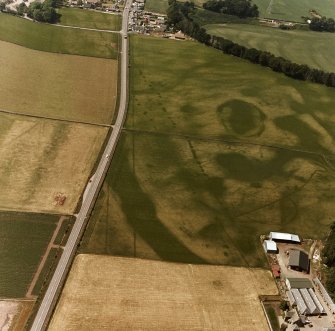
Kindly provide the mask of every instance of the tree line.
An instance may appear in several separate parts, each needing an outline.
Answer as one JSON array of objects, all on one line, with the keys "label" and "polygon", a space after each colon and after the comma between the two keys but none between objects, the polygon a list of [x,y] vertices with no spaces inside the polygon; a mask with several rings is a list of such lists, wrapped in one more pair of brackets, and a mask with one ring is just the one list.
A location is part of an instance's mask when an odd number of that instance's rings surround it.
[{"label": "tree line", "polygon": [[309,23],[309,28],[314,31],[318,31],[335,32],[335,20],[331,18],[321,17],[323,18],[318,18],[314,17],[313,19],[312,17],[310,24]]},{"label": "tree line", "polygon": [[0,10],[14,15],[23,16],[25,13],[30,18],[39,22],[54,23],[58,22],[61,15],[56,12],[57,0],[45,0],[43,3],[36,1],[31,2],[28,7],[23,1],[16,7],[16,11],[8,9],[4,6],[0,6]]},{"label": "tree line", "polygon": [[335,87],[335,73],[325,72],[321,70],[312,68],[306,65],[294,63],[284,58],[276,56],[269,52],[243,46],[225,38],[208,34],[205,29],[192,19],[192,14],[196,10],[194,3],[188,2],[181,3],[175,0],[169,0],[169,7],[167,13],[168,18],[167,23],[168,27],[171,27],[176,30],[180,30],[191,37],[202,43],[220,50],[226,54],[232,55],[269,68],[276,72],[283,73],[287,76],[295,79],[313,82],[326,85],[326,86]]},{"label": "tree line", "polygon": [[259,11],[257,5],[252,4],[250,0],[209,0],[203,4],[203,8],[212,11],[225,14],[237,16],[241,18],[254,17],[259,17]]}]

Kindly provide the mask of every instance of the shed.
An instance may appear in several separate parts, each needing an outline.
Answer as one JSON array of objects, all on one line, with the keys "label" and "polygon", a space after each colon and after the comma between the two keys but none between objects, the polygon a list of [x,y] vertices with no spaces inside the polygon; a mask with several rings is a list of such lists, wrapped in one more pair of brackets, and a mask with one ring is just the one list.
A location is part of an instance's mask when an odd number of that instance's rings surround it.
[{"label": "shed", "polygon": [[313,299],[308,291],[308,289],[304,288],[305,289],[300,289],[299,291],[304,300],[306,305],[307,305],[309,312],[309,314],[313,315],[318,314],[320,314],[320,312]]},{"label": "shed", "polygon": [[324,308],[314,292],[313,289],[308,289],[308,291],[313,300],[318,308],[321,314],[324,314],[325,312]]},{"label": "shed", "polygon": [[307,278],[286,278],[286,284],[289,289],[290,289],[313,288],[313,285],[311,281]]},{"label": "shed", "polygon": [[270,240],[273,240],[283,242],[301,243],[299,236],[295,234],[286,233],[276,232],[270,232],[269,236]]},{"label": "shed", "polygon": [[290,250],[289,253],[289,260],[288,265],[290,268],[295,270],[308,272],[309,270],[309,259],[308,254],[300,250]]},{"label": "shed", "polygon": [[308,314],[309,312],[309,310],[301,294],[298,289],[292,289],[291,292],[296,302],[297,306],[297,307],[299,314]]},{"label": "shed", "polygon": [[265,252],[270,253],[277,253],[278,251],[277,245],[275,241],[271,240],[264,240],[263,245]]}]

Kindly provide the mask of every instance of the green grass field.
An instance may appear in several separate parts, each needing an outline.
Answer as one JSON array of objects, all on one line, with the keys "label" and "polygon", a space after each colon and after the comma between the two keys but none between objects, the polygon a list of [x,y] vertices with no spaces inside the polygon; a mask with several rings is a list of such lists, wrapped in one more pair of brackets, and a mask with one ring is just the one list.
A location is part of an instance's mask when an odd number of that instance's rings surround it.
[{"label": "green grass field", "polygon": [[110,30],[120,30],[121,26],[121,22],[122,18],[121,15],[114,15],[102,12],[99,12],[91,10],[86,10],[75,8],[61,8],[57,10],[59,14],[61,14],[60,24],[65,25],[81,27],[97,29]]},{"label": "green grass field", "polygon": [[127,127],[99,198],[82,247],[82,252],[119,255],[184,262],[256,266],[266,265],[258,235],[277,230],[296,232],[303,237],[320,237],[326,233],[334,211],[335,165],[334,161],[335,115],[329,110],[335,107],[335,90],[323,86],[296,81],[266,69],[232,57],[194,42],[181,42],[135,36],[131,38],[131,69],[130,101]]},{"label": "green grass field", "polygon": [[36,23],[10,15],[0,13],[0,40],[6,41],[37,50],[56,53],[83,55],[95,57],[110,58],[116,59],[118,52],[118,35],[113,33],[91,31],[59,27],[52,25]]},{"label": "green grass field", "polygon": [[260,14],[260,17],[274,18],[299,22],[303,22],[302,16],[310,16],[310,10],[316,10],[321,16],[325,16],[335,18],[335,0],[320,0],[322,1],[314,0],[252,0],[258,6]]},{"label": "green grass field", "polygon": [[111,124],[114,114],[117,90],[117,76],[118,66],[116,60],[48,53],[29,49],[9,43],[0,41],[0,65],[2,69],[0,84],[0,108],[9,111],[27,114],[84,122],[104,124]]},{"label": "green grass field", "polygon": [[[335,18],[335,0],[320,0],[322,1],[314,0],[253,0],[251,1],[259,7],[260,17],[271,18],[275,18],[283,20],[288,20],[298,22],[303,22],[302,16],[310,16],[310,10],[316,10],[321,16],[325,16]],[[202,8],[202,4],[208,0],[195,0],[193,1],[197,6]]]},{"label": "green grass field", "polygon": [[213,35],[222,36],[246,47],[253,47],[260,50],[268,51],[276,55],[290,60],[295,63],[306,64],[311,67],[321,69],[325,71],[335,72],[335,41],[335,33],[322,33],[310,31],[296,30],[290,30],[290,31],[255,25],[238,24],[216,25],[205,25],[207,32]]},{"label": "green grass field", "polygon": [[145,10],[157,13],[166,14],[167,10],[169,5],[167,0],[146,0],[145,5]]},{"label": "green grass field", "polygon": [[48,244],[54,230],[59,217],[55,216],[39,214],[27,214],[12,212],[0,212],[0,235],[1,239],[0,250],[1,259],[0,260],[0,297],[11,298],[19,297],[24,297],[35,272]]}]

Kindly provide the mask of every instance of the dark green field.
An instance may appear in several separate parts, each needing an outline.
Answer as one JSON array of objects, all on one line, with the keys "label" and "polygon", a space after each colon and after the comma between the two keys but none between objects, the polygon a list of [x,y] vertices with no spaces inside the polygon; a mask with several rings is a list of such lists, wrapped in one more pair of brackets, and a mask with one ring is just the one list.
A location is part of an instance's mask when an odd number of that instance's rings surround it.
[{"label": "dark green field", "polygon": [[135,36],[131,38],[131,69],[130,103],[126,129],[95,209],[82,248],[82,252],[129,256],[183,262],[255,266],[266,266],[264,254],[258,236],[275,230],[296,232],[303,237],[321,238],[327,231],[335,210],[335,167],[334,128],[335,90],[323,86],[296,81],[266,69],[226,55],[194,42],[178,42]]},{"label": "dark green field", "polygon": [[37,296],[41,294],[41,291],[44,291],[47,287],[47,286],[51,279],[53,273],[61,256],[62,252],[62,249],[52,248],[50,251],[44,266],[42,270],[34,288],[32,294]]},{"label": "dark green field", "polygon": [[37,23],[9,15],[0,13],[0,40],[6,41],[30,48],[42,51],[67,54],[72,54],[116,59],[118,51],[118,35],[113,33],[91,31],[59,27],[52,25]]},{"label": "dark green field", "polygon": [[16,297],[20,298],[25,296],[26,292],[41,259],[51,238],[52,234],[55,229],[59,216],[55,216],[39,214],[33,214],[10,212],[0,212],[0,257],[0,272],[1,276],[0,281],[0,297],[11,298]]},{"label": "dark green field", "polygon": [[61,13],[60,24],[65,25],[81,27],[97,29],[110,30],[120,30],[121,26],[121,15],[115,15],[96,11],[92,10],[86,10],[75,8],[61,8],[57,10],[60,15]]}]

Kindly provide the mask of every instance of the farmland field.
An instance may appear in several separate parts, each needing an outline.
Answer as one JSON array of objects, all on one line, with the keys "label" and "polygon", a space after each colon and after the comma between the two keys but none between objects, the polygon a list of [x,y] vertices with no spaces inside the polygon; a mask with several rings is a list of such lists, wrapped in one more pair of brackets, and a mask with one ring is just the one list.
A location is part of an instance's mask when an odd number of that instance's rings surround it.
[{"label": "farmland field", "polygon": [[[335,0],[324,0],[320,1],[316,0],[252,0],[252,2],[258,6],[259,12],[259,16],[269,18],[275,18],[283,20],[287,20],[299,22],[303,22],[302,16],[310,16],[310,10],[316,10],[321,16],[325,16],[335,18]],[[193,1],[197,6],[202,8],[202,4],[209,0],[195,0]]]},{"label": "farmland field", "polygon": [[77,121],[110,124],[113,118],[117,89],[117,61],[113,60],[86,57],[55,54],[37,51],[0,41],[0,65],[2,69],[0,84],[0,109],[15,112]]},{"label": "farmland field", "polygon": [[[1,187],[0,196],[0,210],[15,210],[41,212],[68,213],[73,213],[90,174],[107,133],[107,128],[81,124],[68,124],[58,121],[45,120],[14,115],[2,114],[0,116],[0,183]],[[57,197],[66,197],[65,203],[57,206]]]},{"label": "farmland field", "polygon": [[91,10],[86,10],[75,8],[61,8],[57,10],[59,14],[61,14],[60,24],[65,25],[82,27],[89,28],[97,29],[114,30],[120,30],[121,26],[121,15],[117,15],[100,12],[95,11]]},{"label": "farmland field", "polygon": [[166,0],[146,0],[145,5],[145,10],[150,11],[156,13],[166,14],[168,7],[168,1]]},{"label": "farmland field", "polygon": [[[296,30],[284,30],[267,27],[263,27],[258,25],[234,24],[226,24],[224,25],[209,25],[205,26],[208,33],[214,35],[224,37],[244,46],[270,52],[277,56],[280,56],[300,64],[306,64],[311,67],[326,71],[335,72],[335,41],[335,33],[322,33],[310,31]],[[329,45],[326,47],[323,45]]]},{"label": "farmland field", "polygon": [[114,33],[101,32],[67,28],[60,27],[53,25],[44,24],[32,22],[15,16],[0,13],[0,40],[17,44],[25,47],[48,52],[81,55],[96,57],[109,58],[117,59],[118,51],[118,35]]},{"label": "farmland field", "polygon": [[0,235],[1,239],[0,252],[1,257],[0,262],[0,297],[24,297],[42,256],[44,253],[54,230],[59,217],[55,216],[39,214],[33,214],[10,212],[0,212]]},{"label": "farmland field", "polygon": [[335,90],[323,86],[296,81],[266,69],[226,55],[194,42],[178,42],[142,37],[132,37],[131,95],[127,125],[86,233],[82,248],[82,252],[138,257],[180,262],[256,266],[265,266],[265,260],[258,236],[273,230],[293,231],[304,237],[319,237],[325,234],[333,217],[335,197],[334,141],[335,137],[334,122]]},{"label": "farmland field", "polygon": [[270,272],[264,270],[214,266],[197,266],[131,259],[89,255],[77,256],[48,330],[52,331],[65,330],[71,331],[82,330],[131,330],[135,331],[144,330],[148,331],[165,330],[171,331],[188,330],[212,330],[229,331],[233,330],[242,331],[248,324],[248,330],[264,331],[269,329],[259,299],[259,295],[270,294],[277,294],[277,289]]},{"label": "farmland field", "polygon": [[335,18],[335,0],[324,0],[320,1],[316,0],[251,0],[259,7],[260,17],[275,18],[285,20],[289,20],[299,22],[303,22],[302,16],[310,16],[309,10],[314,10],[318,12],[321,16],[325,16]]}]

